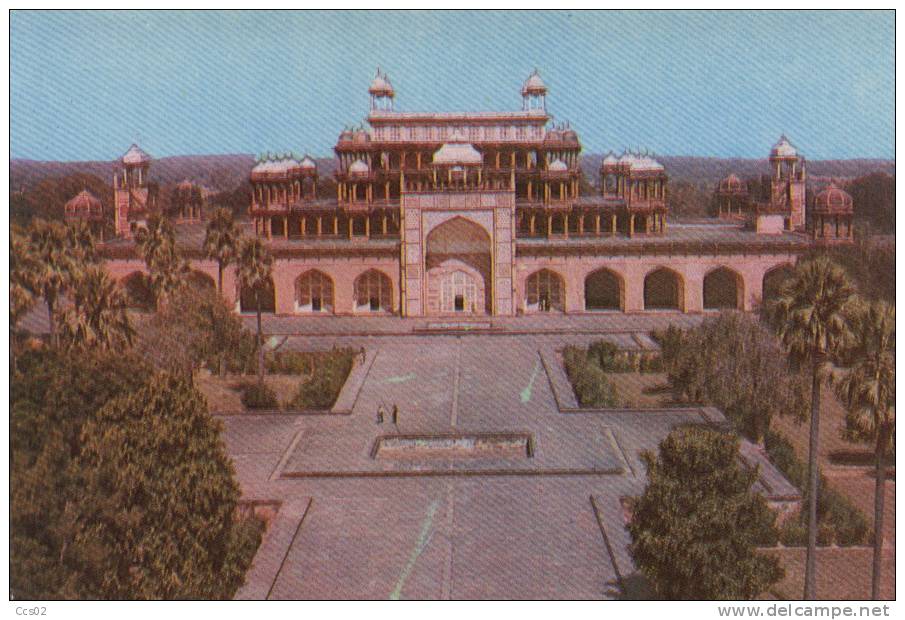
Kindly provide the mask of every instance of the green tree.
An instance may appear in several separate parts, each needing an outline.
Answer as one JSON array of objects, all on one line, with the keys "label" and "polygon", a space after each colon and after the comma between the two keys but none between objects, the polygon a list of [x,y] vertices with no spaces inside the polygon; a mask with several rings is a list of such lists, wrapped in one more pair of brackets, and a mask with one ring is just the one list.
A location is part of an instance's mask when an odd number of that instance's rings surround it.
[{"label": "green tree", "polygon": [[65,340],[72,346],[81,348],[88,347],[98,347],[110,350],[117,350],[131,345],[134,332],[127,312],[128,304],[125,295],[115,282],[106,272],[102,266],[91,265],[79,272],[74,279],[72,286],[72,305],[65,311],[62,330]]},{"label": "green tree", "polygon": [[35,297],[32,291],[35,287],[31,279],[38,267],[32,254],[28,239],[18,227],[12,226],[10,232],[10,252],[9,256],[10,264],[10,335],[14,334],[19,320],[32,308],[35,302]]},{"label": "green tree", "polygon": [[26,265],[32,270],[24,281],[29,283],[34,294],[42,298],[47,305],[51,343],[55,346],[59,343],[57,323],[58,302],[69,287],[73,278],[82,266],[82,259],[89,255],[89,251],[80,244],[85,240],[74,235],[71,229],[60,223],[37,219],[32,222],[29,234],[30,254],[32,258]]},{"label": "green tree", "polygon": [[820,392],[826,372],[826,364],[850,341],[851,333],[848,316],[855,292],[844,269],[826,256],[816,256],[799,262],[788,279],[782,285],[779,294],[768,309],[768,314],[793,363],[802,366],[810,366],[811,380],[809,453],[808,468],[808,538],[804,593],[804,599],[814,600],[816,594],[815,552],[817,540],[817,507],[819,476],[817,460],[818,452],[820,405]]},{"label": "green tree", "polygon": [[270,287],[273,260],[263,242],[257,238],[251,238],[244,241],[240,247],[237,259],[237,274],[241,288],[252,290],[254,294],[256,317],[256,340],[258,355],[258,383],[263,386],[264,376],[264,353],[262,337],[261,298],[261,293]]},{"label": "green tree", "polygon": [[85,501],[81,503],[79,541],[90,542],[100,552],[89,576],[92,589],[106,599],[218,599],[231,597],[242,582],[245,567],[235,554],[239,542],[235,514],[240,491],[220,437],[221,425],[209,415],[203,397],[186,382],[164,372],[151,379],[145,387],[109,401],[83,428],[84,445],[78,460],[84,480]]},{"label": "green tree", "polygon": [[83,425],[114,397],[140,389],[150,369],[128,352],[109,352],[97,349],[78,351],[59,348],[44,348],[23,352],[10,380],[10,592],[16,599],[59,599],[98,598],[100,593],[88,588],[83,577],[98,554],[89,540],[79,540],[78,506],[84,499],[84,490],[74,462],[83,446],[81,435]]},{"label": "green tree", "polygon": [[221,295],[223,291],[223,270],[235,259],[240,242],[241,233],[236,225],[232,211],[225,208],[218,208],[208,223],[203,244],[203,250],[206,257],[218,262],[218,271],[217,290]]},{"label": "green tree", "polygon": [[660,339],[669,381],[677,400],[709,403],[721,408],[745,436],[762,446],[773,418],[779,415],[792,415],[801,420],[805,419],[807,407],[804,395],[804,378],[800,372],[791,372],[782,347],[773,334],[753,316],[736,311],[723,311],[716,317],[705,320],[701,325],[683,332],[674,329],[661,335]]},{"label": "green tree", "polygon": [[763,498],[751,490],[759,473],[740,464],[737,438],[704,427],[685,427],[673,431],[661,442],[658,456],[646,451],[642,456],[647,467],[648,485],[643,495],[634,502],[629,530],[633,539],[630,548],[634,561],[657,595],[665,599],[752,599],[783,577],[777,558],[758,554],[756,546],[775,543],[774,516]]},{"label": "green tree", "polygon": [[855,360],[835,384],[837,393],[847,409],[845,435],[848,440],[874,443],[875,471],[875,506],[872,599],[880,599],[885,497],[886,459],[894,447],[895,429],[895,307],[883,301],[876,301],[859,308],[852,321],[855,346]]},{"label": "green tree", "polygon": [[184,375],[191,382],[194,372],[203,365],[213,368],[229,356],[238,357],[244,339],[250,337],[244,329],[241,320],[232,310],[224,299],[211,287],[198,288],[185,286],[173,293],[167,303],[139,328],[139,337],[147,346],[140,347],[143,355],[155,365],[171,372]]},{"label": "green tree", "polygon": [[159,216],[153,216],[148,219],[147,226],[139,229],[136,235],[136,242],[148,269],[148,278],[150,286],[155,296],[155,304],[158,309],[162,302],[174,291],[183,285],[189,272],[188,265],[179,254],[177,246],[174,228],[167,218]]}]

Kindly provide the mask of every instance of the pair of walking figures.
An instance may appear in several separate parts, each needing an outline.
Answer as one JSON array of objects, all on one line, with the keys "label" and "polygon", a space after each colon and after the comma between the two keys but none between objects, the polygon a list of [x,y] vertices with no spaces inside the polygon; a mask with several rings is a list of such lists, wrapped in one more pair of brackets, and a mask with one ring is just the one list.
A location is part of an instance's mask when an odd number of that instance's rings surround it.
[{"label": "pair of walking figures", "polygon": [[390,418],[390,421],[393,425],[397,425],[398,421],[398,408],[396,404],[393,404],[392,408],[388,413],[383,404],[378,406],[377,413],[377,423],[382,424],[387,416]]}]

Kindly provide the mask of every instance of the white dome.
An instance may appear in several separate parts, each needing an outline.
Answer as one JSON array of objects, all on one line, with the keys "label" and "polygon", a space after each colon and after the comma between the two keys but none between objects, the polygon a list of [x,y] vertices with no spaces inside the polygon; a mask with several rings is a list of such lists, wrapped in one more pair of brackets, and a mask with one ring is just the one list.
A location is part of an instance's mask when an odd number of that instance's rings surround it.
[{"label": "white dome", "polygon": [[618,162],[618,160],[612,152],[609,152],[605,158],[604,158],[602,163],[606,165],[619,163]]},{"label": "white dome", "polygon": [[[484,162],[481,153],[476,150],[472,144],[464,142],[448,142],[444,144],[434,153],[432,162],[436,165],[480,165]],[[454,133],[453,140],[457,137]]]},{"label": "white dome", "polygon": [[524,83],[522,90],[522,94],[545,94],[547,90],[547,87],[539,75],[538,71],[536,69]]},{"label": "white dome", "polygon": [[771,151],[771,157],[786,158],[793,158],[798,156],[797,150],[790,142],[786,136],[782,135],[777,143],[773,147]]},{"label": "white dome", "polygon": [[358,159],[349,166],[349,172],[353,174],[369,174],[369,167],[367,163],[360,159]]},{"label": "white dome", "polygon": [[368,91],[369,93],[380,96],[388,96],[392,97],[394,93],[393,88],[387,76],[378,69],[375,77],[370,84]]},{"label": "white dome", "polygon": [[548,171],[555,172],[563,172],[568,170],[568,166],[560,159],[556,159],[548,165]]},{"label": "white dome", "polygon": [[646,156],[636,159],[632,166],[632,170],[663,170],[664,166],[649,156]]},{"label": "white dome", "polygon": [[304,169],[316,169],[316,163],[310,156],[306,155],[301,162],[300,167]]},{"label": "white dome", "polygon": [[126,153],[122,156],[122,162],[126,164],[139,164],[151,161],[151,157],[135,144],[132,144]]}]

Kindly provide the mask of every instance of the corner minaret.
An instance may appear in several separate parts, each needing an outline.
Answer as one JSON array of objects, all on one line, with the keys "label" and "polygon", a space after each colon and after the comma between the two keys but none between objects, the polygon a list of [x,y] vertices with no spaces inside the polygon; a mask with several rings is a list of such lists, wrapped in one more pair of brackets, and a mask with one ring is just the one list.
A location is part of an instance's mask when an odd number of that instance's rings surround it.
[{"label": "corner minaret", "polygon": [[376,75],[370,85],[368,90],[370,97],[370,107],[371,111],[392,111],[394,98],[395,93],[387,75],[378,68]]},{"label": "corner minaret", "polygon": [[532,110],[539,110],[546,111],[546,101],[547,87],[541,78],[536,68],[533,73],[527,78],[523,85],[521,92],[523,100],[523,110],[527,111]]},{"label": "corner minaret", "polygon": [[770,202],[776,208],[783,207],[788,214],[788,220],[786,228],[790,230],[801,230],[805,228],[805,194],[806,174],[804,158],[783,134],[771,150],[769,160],[771,167],[771,193]]},{"label": "corner minaret", "polygon": [[132,237],[135,225],[144,221],[147,211],[152,208],[155,196],[149,183],[148,175],[151,161],[151,157],[135,144],[132,144],[128,151],[122,156],[121,161],[122,168],[113,177],[114,199],[114,219],[115,235],[123,237]]}]

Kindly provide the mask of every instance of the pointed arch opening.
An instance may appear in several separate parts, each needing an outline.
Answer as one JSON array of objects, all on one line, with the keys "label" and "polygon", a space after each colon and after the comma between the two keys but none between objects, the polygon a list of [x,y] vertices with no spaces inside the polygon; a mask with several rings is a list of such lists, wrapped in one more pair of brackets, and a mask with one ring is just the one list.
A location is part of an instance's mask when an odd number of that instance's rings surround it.
[{"label": "pointed arch opening", "polygon": [[703,306],[705,310],[739,309],[743,309],[743,283],[741,275],[725,266],[714,269],[705,276],[703,282]]},{"label": "pointed arch opening", "polygon": [[[260,311],[263,313],[275,313],[276,304],[275,301],[275,287],[272,279],[268,279],[267,283],[257,291],[257,299],[260,304]],[[257,312],[256,295],[256,290],[246,287],[241,287],[239,298],[239,309],[241,313],[252,313]]]},{"label": "pointed arch opening", "polygon": [[391,279],[384,273],[375,269],[371,269],[357,276],[354,282],[353,288],[355,308],[356,313],[392,313],[394,309],[393,304],[393,288]]},{"label": "pointed arch opening", "polygon": [[551,311],[564,312],[565,288],[563,278],[557,273],[548,269],[542,269],[533,273],[526,278],[524,295],[526,312],[547,312]]},{"label": "pointed arch opening", "polygon": [[684,282],[678,273],[665,267],[661,267],[648,273],[644,280],[644,310],[684,310]]},{"label": "pointed arch opening", "polygon": [[777,298],[783,284],[792,274],[794,269],[792,265],[788,263],[784,263],[770,269],[764,274],[762,282],[762,304],[767,304],[771,301]]},{"label": "pointed arch opening", "polygon": [[334,286],[333,281],[327,274],[315,269],[311,269],[300,274],[295,281],[295,312],[300,313],[334,313]]},{"label": "pointed arch opening", "polygon": [[624,311],[624,280],[618,273],[606,268],[601,268],[589,274],[585,280],[585,309],[589,311]]},{"label": "pointed arch opening", "polygon": [[458,216],[441,223],[427,234],[425,260],[428,298],[427,303],[429,314],[446,314],[457,313],[488,314],[492,312],[490,289],[491,275],[491,238],[487,231],[479,224],[463,217]]}]

